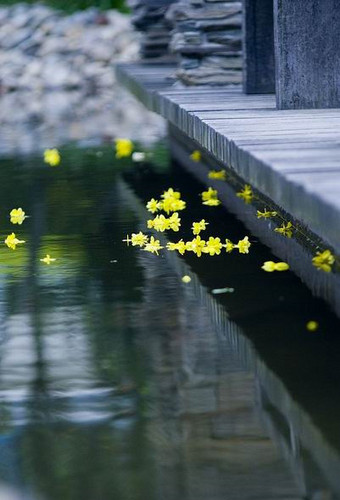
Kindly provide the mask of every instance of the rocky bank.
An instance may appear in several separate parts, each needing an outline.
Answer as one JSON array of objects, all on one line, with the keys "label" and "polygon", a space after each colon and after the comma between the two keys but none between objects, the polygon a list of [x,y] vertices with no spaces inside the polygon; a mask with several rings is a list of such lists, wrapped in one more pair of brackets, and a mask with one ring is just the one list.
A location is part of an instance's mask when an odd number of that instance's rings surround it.
[{"label": "rocky bank", "polygon": [[133,30],[128,16],[112,10],[101,12],[93,8],[67,16],[42,4],[17,4],[12,7],[0,8],[0,154],[28,153],[74,140],[84,144],[97,143],[104,139],[111,140],[118,135],[148,142],[163,134],[164,126],[162,120],[148,112],[116,83],[114,72],[114,63],[138,59],[138,35]]}]

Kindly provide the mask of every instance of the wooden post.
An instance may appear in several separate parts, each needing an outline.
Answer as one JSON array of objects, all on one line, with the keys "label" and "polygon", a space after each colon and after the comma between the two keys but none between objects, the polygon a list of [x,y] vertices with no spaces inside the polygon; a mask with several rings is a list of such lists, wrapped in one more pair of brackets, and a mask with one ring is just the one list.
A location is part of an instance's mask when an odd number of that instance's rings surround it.
[{"label": "wooden post", "polygon": [[325,108],[340,107],[340,0],[274,0],[274,23],[275,43],[277,108],[282,109]]},{"label": "wooden post", "polygon": [[243,70],[243,86],[244,92],[248,94],[267,93],[275,93],[275,68],[274,45],[273,8],[273,0],[243,0],[243,55],[244,59]]}]

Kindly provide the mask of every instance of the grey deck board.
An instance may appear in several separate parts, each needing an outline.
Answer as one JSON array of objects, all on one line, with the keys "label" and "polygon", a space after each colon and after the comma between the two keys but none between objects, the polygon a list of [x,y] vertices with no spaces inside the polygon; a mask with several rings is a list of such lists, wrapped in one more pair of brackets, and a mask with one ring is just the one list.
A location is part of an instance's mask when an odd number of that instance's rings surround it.
[{"label": "grey deck board", "polygon": [[282,208],[305,224],[338,252],[340,252],[340,109],[275,110],[275,95],[244,95],[238,86],[219,89],[213,87],[185,88],[176,87],[170,77],[174,75],[174,67],[163,65],[158,68],[152,65],[134,64],[117,67],[117,73],[121,81],[153,111],[157,112],[220,160],[233,169],[244,179]]}]

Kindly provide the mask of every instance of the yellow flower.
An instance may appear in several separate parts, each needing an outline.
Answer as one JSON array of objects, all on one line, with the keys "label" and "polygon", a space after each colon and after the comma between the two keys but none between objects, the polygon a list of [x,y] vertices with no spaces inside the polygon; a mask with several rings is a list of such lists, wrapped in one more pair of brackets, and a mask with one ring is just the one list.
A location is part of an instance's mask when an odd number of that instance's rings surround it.
[{"label": "yellow flower", "polygon": [[60,157],[59,151],[55,148],[51,149],[46,149],[44,152],[44,161],[51,166],[57,166],[60,162],[61,158]]},{"label": "yellow flower", "polygon": [[222,245],[226,248],[226,252],[229,253],[235,248],[235,245],[228,239],[226,239],[226,241],[225,245]]},{"label": "yellow flower", "polygon": [[239,240],[238,244],[233,246],[235,247],[233,248],[238,248],[239,252],[240,253],[244,254],[248,254],[249,253],[249,249],[251,245],[251,244],[249,241],[248,235],[243,238],[243,240]]},{"label": "yellow flower", "polygon": [[40,259],[40,261],[46,263],[48,265],[50,265],[50,263],[56,261],[56,259],[55,258],[51,258],[49,254],[47,254],[45,258]]},{"label": "yellow flower", "polygon": [[201,221],[197,222],[193,222],[192,229],[193,234],[196,235],[197,235],[202,231],[206,229],[206,227],[208,224],[203,218]]},{"label": "yellow flower", "polygon": [[147,228],[150,229],[154,228],[154,219],[151,219],[147,220]]},{"label": "yellow flower", "polygon": [[128,157],[131,156],[133,149],[133,144],[131,140],[123,138],[117,138],[116,140],[115,138],[116,154],[116,158]]},{"label": "yellow flower", "polygon": [[174,212],[185,209],[186,205],[186,202],[180,199],[175,198],[171,197],[168,197],[159,202],[158,208],[162,210],[169,214],[170,212]]},{"label": "yellow flower", "polygon": [[211,206],[217,206],[221,204],[221,201],[217,199],[210,199],[208,200],[203,202],[204,205]]},{"label": "yellow flower", "polygon": [[16,249],[16,245],[25,243],[25,240],[21,240],[17,239],[15,233],[11,233],[10,236],[9,234],[5,240],[5,244],[10,248],[14,250]]},{"label": "yellow flower", "polygon": [[261,267],[264,271],[268,272],[279,271],[285,271],[289,269],[289,265],[287,263],[283,262],[274,263],[273,261],[266,261],[268,262],[264,262],[263,266]]},{"label": "yellow flower", "polygon": [[169,188],[168,190],[164,191],[162,195],[160,196],[164,199],[170,198],[179,199],[181,198],[181,193],[179,192],[174,191],[173,188]]},{"label": "yellow flower", "polygon": [[292,236],[293,226],[291,222],[286,223],[288,224],[282,223],[281,227],[278,227],[273,230],[278,233],[279,233],[288,238],[291,238]]},{"label": "yellow flower", "polygon": [[330,272],[331,271],[331,267],[335,261],[335,259],[333,255],[330,251],[331,250],[326,250],[323,252],[317,252],[316,256],[312,258],[312,262],[314,266],[320,270],[320,269],[326,272]]},{"label": "yellow flower", "polygon": [[151,253],[154,253],[159,256],[158,251],[164,248],[160,245],[160,241],[155,239],[152,235],[150,238],[150,241],[146,244],[144,249],[142,249]]},{"label": "yellow flower", "polygon": [[206,244],[206,246],[201,250],[205,253],[209,253],[210,256],[217,255],[221,253],[222,244],[220,240],[220,238],[209,237],[209,239]]},{"label": "yellow flower", "polygon": [[186,202],[184,200],[178,199],[173,199],[172,206],[172,211],[177,211],[182,210],[186,208]]},{"label": "yellow flower", "polygon": [[154,226],[153,226],[156,231],[163,232],[166,230],[168,230],[170,227],[170,221],[162,214],[156,216],[153,222],[154,222]]},{"label": "yellow flower", "polygon": [[226,170],[222,170],[218,171],[214,170],[211,170],[208,174],[208,178],[217,180],[221,180],[225,181],[226,179]]},{"label": "yellow flower", "polygon": [[318,322],[311,320],[312,321],[308,321],[306,325],[306,329],[309,331],[313,332],[317,330],[319,326]]},{"label": "yellow flower", "polygon": [[140,231],[139,233],[132,233],[131,240],[132,246],[138,246],[142,247],[145,246],[148,241],[148,236],[144,234]]},{"label": "yellow flower", "polygon": [[201,160],[201,152],[198,150],[194,150],[190,155],[190,157],[193,161],[198,162]]},{"label": "yellow flower", "polygon": [[205,241],[200,239],[202,238],[200,236],[196,236],[194,239],[186,243],[186,250],[194,252],[199,258],[202,254],[202,251],[205,246]]},{"label": "yellow flower", "polygon": [[158,201],[153,198],[146,204],[146,206],[147,210],[152,213],[154,213],[158,211],[159,209],[159,201]]},{"label": "yellow flower", "polygon": [[178,243],[168,242],[167,244],[167,248],[169,251],[173,251],[177,250],[182,256],[184,254],[186,250],[186,246],[185,242],[182,239],[177,242]]},{"label": "yellow flower", "polygon": [[238,191],[237,196],[243,199],[245,203],[249,203],[252,201],[253,195],[252,189],[250,185],[245,185],[243,189],[239,193]]},{"label": "yellow flower", "polygon": [[12,209],[10,213],[10,219],[11,223],[21,225],[27,216],[26,216],[24,210],[23,212],[22,208],[17,208],[19,209]]},{"label": "yellow flower", "polygon": [[257,217],[258,219],[263,218],[269,218],[274,217],[278,214],[277,213],[276,211],[269,211],[265,210],[264,212],[257,210]]},{"label": "yellow flower", "polygon": [[206,201],[213,199],[217,199],[217,194],[218,196],[217,190],[216,190],[211,187],[209,187],[208,190],[201,193],[202,200],[203,202]]},{"label": "yellow flower", "polygon": [[171,215],[172,216],[168,219],[169,221],[169,228],[176,232],[178,232],[181,225],[181,220],[177,212],[176,212]]},{"label": "yellow flower", "polygon": [[187,283],[191,282],[191,277],[187,275],[186,275],[182,277],[182,282]]}]

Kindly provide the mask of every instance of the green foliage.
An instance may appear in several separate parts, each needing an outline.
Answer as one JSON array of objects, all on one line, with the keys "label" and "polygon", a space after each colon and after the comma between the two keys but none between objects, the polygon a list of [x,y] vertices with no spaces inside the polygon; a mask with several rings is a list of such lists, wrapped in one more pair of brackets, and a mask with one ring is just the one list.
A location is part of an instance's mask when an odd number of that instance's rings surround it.
[{"label": "green foliage", "polygon": [[[95,7],[104,10],[113,9],[117,9],[120,11],[126,13],[130,11],[126,5],[125,0],[45,0],[43,3],[53,8],[65,11],[66,12],[73,12],[79,10],[83,10],[91,7]],[[0,6],[12,5],[19,2],[16,0],[0,0]],[[32,4],[37,2],[35,0],[26,0],[26,3]]]}]

